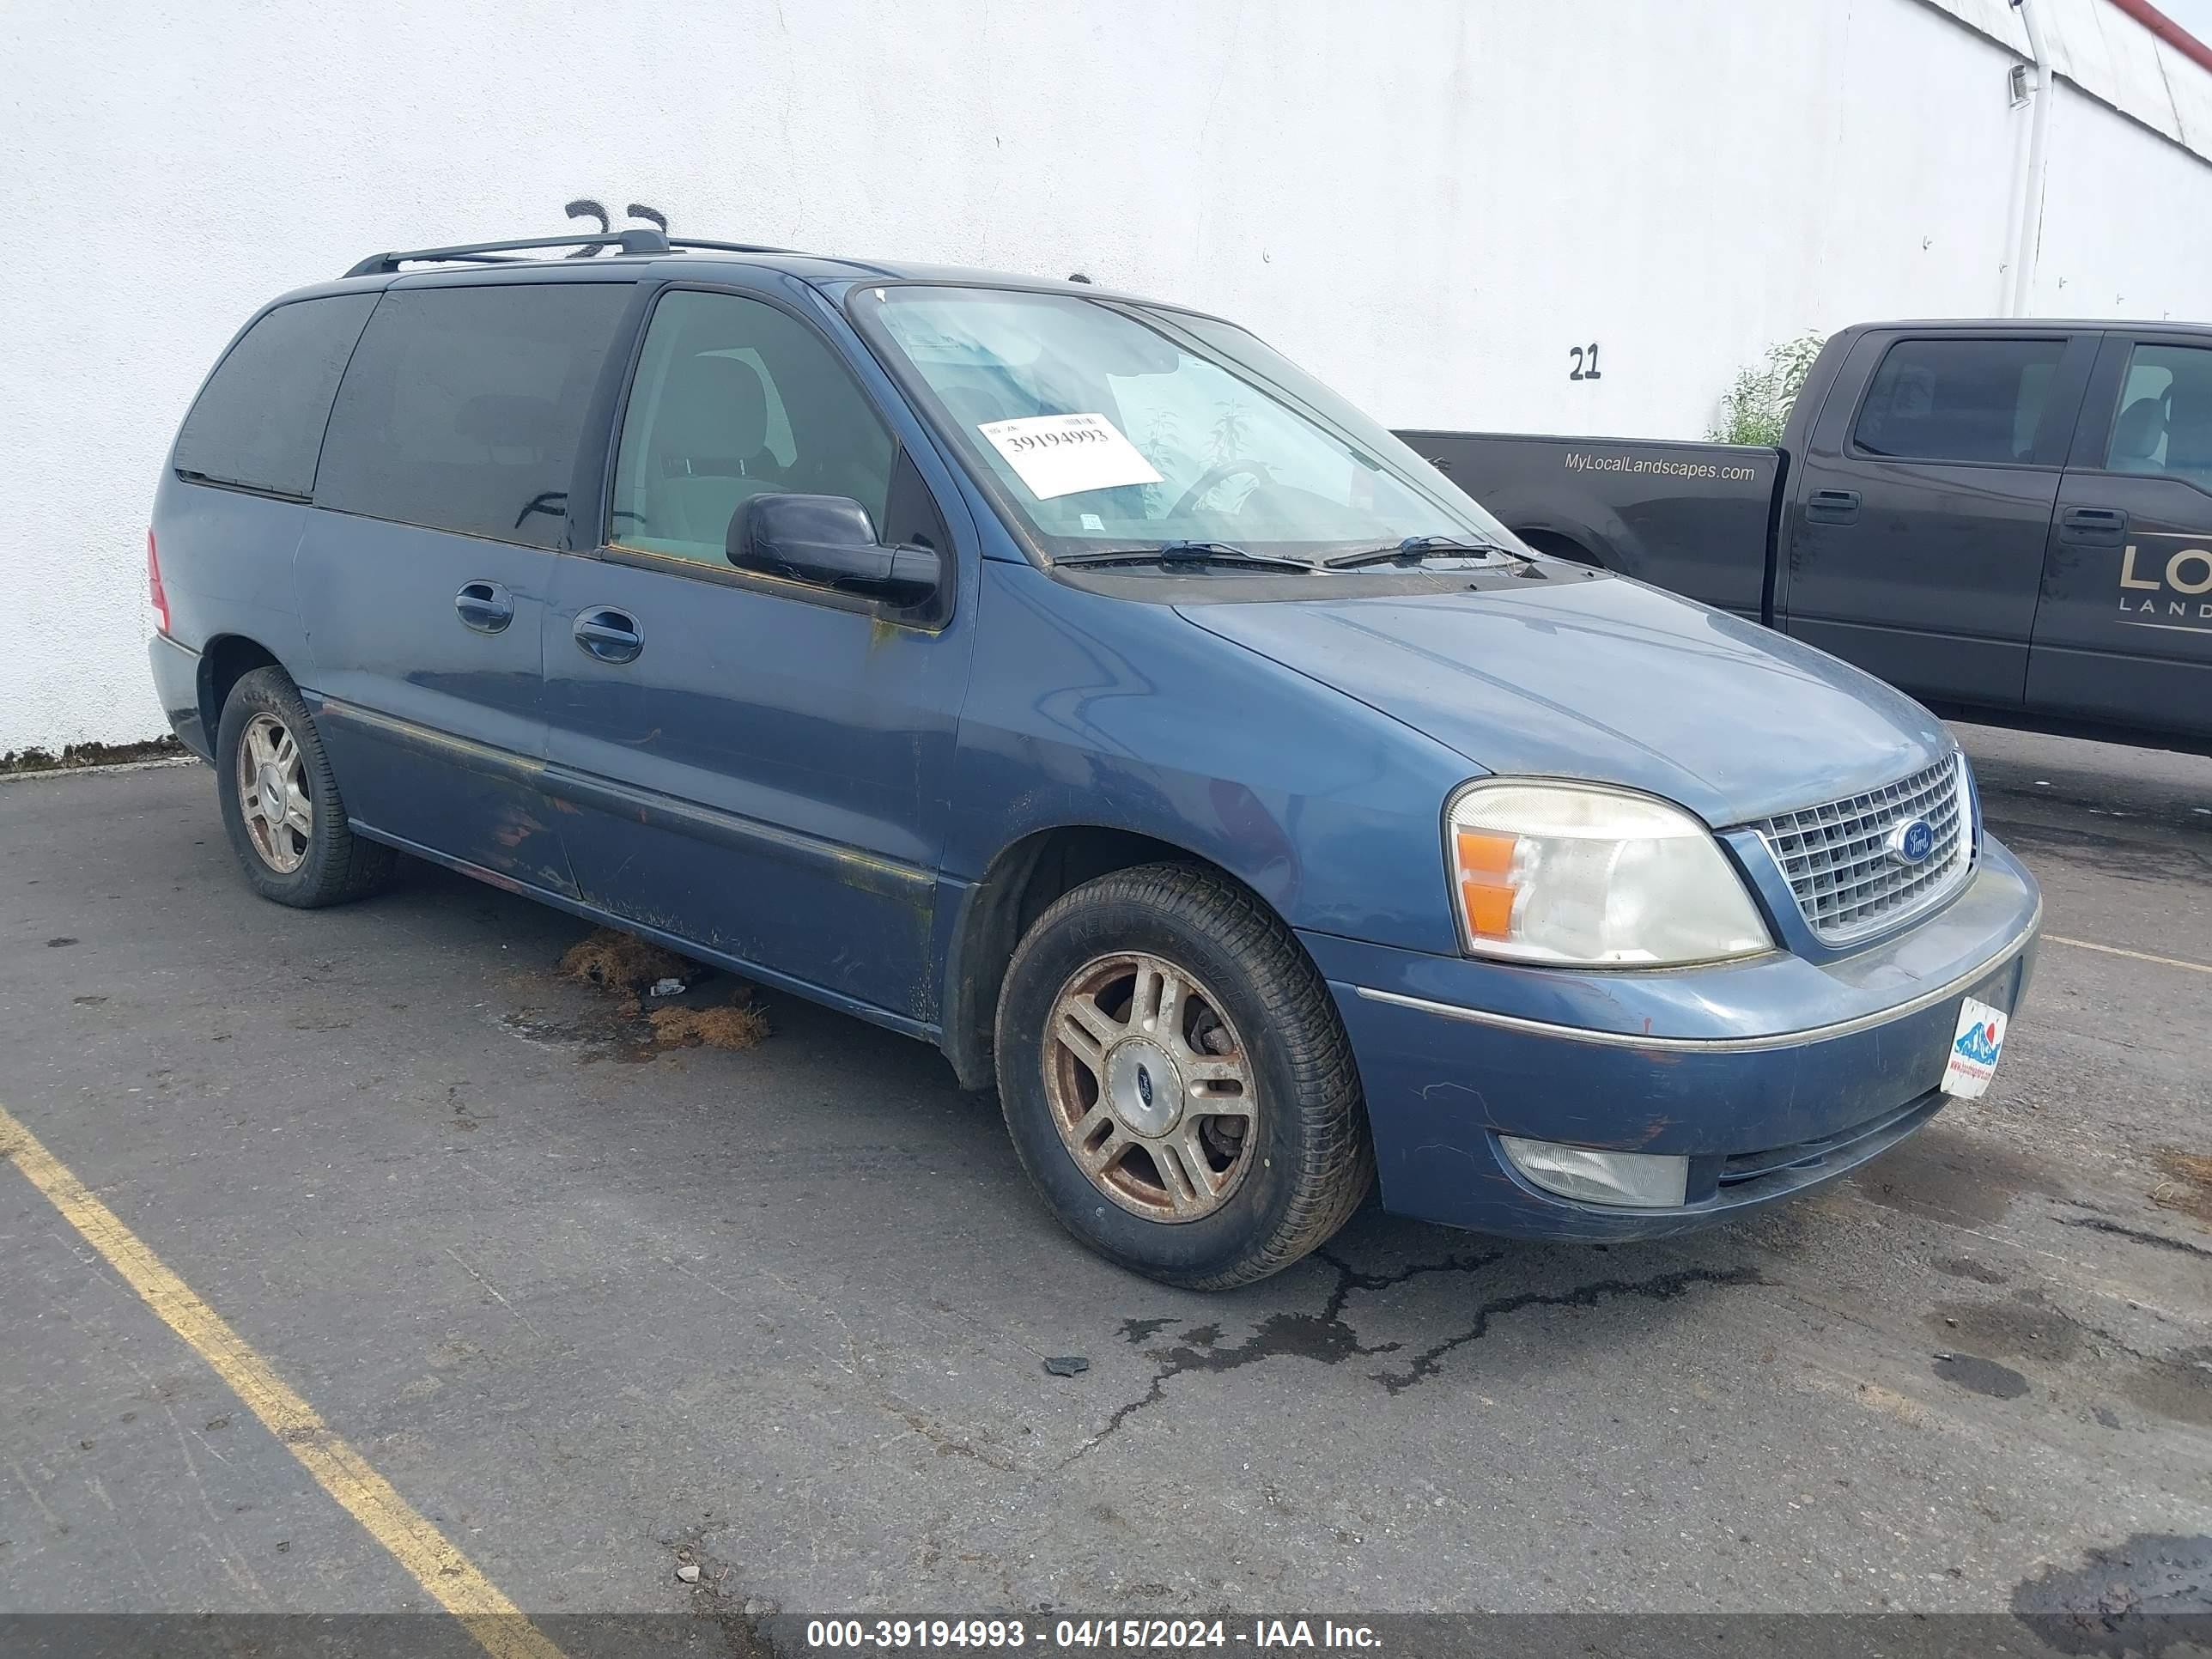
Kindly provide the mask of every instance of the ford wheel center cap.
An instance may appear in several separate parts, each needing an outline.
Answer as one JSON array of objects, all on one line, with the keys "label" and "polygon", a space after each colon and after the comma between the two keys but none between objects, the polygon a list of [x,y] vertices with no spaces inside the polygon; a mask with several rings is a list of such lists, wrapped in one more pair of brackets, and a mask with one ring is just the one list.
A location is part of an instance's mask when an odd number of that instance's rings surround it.
[{"label": "ford wheel center cap", "polygon": [[1145,1037],[1134,1037],[1116,1043],[1107,1054],[1104,1086],[1108,1107],[1133,1134],[1150,1139],[1166,1134],[1175,1127],[1183,1110],[1185,1085],[1175,1062],[1163,1048]]},{"label": "ford wheel center cap", "polygon": [[1899,823],[1888,833],[1886,849],[1888,859],[1896,865],[1908,866],[1923,863],[1933,850],[1935,831],[1925,818],[1914,818]]}]

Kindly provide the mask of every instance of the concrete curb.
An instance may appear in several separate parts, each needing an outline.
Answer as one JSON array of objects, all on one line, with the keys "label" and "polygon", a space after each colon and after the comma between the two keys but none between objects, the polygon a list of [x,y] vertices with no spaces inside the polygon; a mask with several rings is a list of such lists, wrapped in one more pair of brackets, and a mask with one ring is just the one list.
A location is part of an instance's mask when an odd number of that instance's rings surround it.
[{"label": "concrete curb", "polygon": [[67,766],[0,774],[0,787],[27,783],[131,773],[205,764],[195,755],[184,755],[130,762],[78,766]]}]

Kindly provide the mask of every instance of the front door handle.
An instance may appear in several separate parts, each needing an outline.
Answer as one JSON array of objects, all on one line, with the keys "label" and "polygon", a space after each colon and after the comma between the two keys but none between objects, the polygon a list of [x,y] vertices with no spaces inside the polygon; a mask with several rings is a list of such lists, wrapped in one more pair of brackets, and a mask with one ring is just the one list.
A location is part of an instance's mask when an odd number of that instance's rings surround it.
[{"label": "front door handle", "polygon": [[1813,491],[1808,500],[1806,515],[1809,520],[1821,523],[1848,524],[1856,520],[1861,503],[1861,495],[1856,490],[1836,489],[1820,489]]},{"label": "front door handle", "polygon": [[627,613],[607,606],[586,609],[579,615],[572,632],[580,649],[599,661],[614,664],[628,663],[638,658],[642,649],[641,632],[636,621]]},{"label": "front door handle", "polygon": [[479,580],[465,584],[455,596],[455,608],[463,623],[473,630],[488,635],[501,632],[512,621],[515,611],[511,591],[500,583]]},{"label": "front door handle", "polygon": [[2125,539],[2128,516],[2124,510],[2100,507],[2075,506],[2064,508],[2060,514],[2061,541],[2077,545],[2099,546],[2120,546]]}]

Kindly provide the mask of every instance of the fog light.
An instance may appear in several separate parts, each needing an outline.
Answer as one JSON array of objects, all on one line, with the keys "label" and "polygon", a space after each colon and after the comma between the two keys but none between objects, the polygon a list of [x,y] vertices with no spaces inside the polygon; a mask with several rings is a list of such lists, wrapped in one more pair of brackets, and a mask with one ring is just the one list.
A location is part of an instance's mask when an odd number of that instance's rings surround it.
[{"label": "fog light", "polygon": [[1588,1202],[1643,1207],[1681,1206],[1686,1200],[1688,1160],[1683,1157],[1607,1152],[1501,1134],[1498,1140],[1513,1165],[1534,1184],[1553,1193]]}]

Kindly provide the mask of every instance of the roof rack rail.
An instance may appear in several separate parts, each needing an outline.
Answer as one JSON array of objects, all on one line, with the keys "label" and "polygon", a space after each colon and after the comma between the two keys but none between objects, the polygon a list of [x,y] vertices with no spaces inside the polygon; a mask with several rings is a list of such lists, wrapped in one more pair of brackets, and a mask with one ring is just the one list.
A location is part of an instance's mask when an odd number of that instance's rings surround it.
[{"label": "roof rack rail", "polygon": [[672,237],[666,240],[672,249],[696,249],[734,252],[791,254],[798,251],[782,247],[686,237]]},{"label": "roof rack rail", "polygon": [[613,246],[623,253],[649,255],[670,252],[670,240],[657,229],[639,228],[599,235],[564,235],[379,252],[362,259],[345,272],[346,277],[396,273],[404,263],[441,261],[498,263],[492,256],[539,248]]}]

